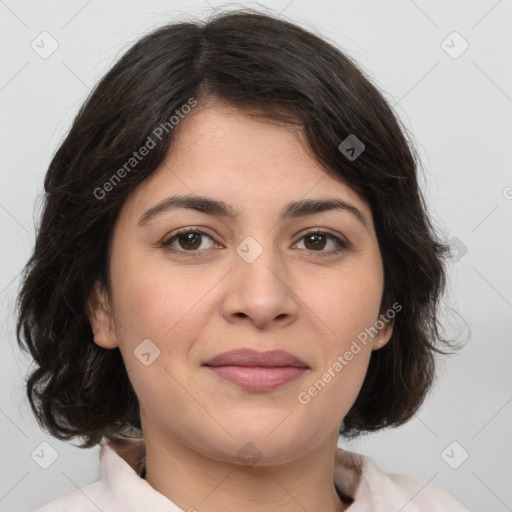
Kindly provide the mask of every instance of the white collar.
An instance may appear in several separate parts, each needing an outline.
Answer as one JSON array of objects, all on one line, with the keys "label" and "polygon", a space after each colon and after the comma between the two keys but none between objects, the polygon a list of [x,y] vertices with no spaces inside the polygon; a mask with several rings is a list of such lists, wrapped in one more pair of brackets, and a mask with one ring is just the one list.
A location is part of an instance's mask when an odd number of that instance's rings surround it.
[{"label": "white collar", "polygon": [[[436,512],[440,511],[461,512],[469,512],[445,492],[416,478],[382,472],[369,457],[338,448],[335,453],[334,466],[334,484],[337,490],[353,498],[355,502],[349,506],[350,512],[384,512],[400,510],[406,505],[407,512]],[[102,481],[91,485],[91,490],[96,485],[94,494],[104,502],[112,504],[114,510],[123,510],[123,512],[139,512],[143,510],[151,510],[151,512],[184,512],[176,504],[155,489],[140,476],[136,472],[112,447],[102,444],[100,454]]]},{"label": "white collar", "polygon": [[[156,490],[145,480],[111,447],[107,445],[101,445],[100,457],[102,480],[105,487],[105,491],[121,509],[127,512],[141,510],[141,505],[146,504],[150,501],[153,512],[183,512],[180,508],[165,496]],[[354,497],[359,501],[367,492],[367,484],[363,475],[368,462],[366,457],[358,454],[337,448],[335,457],[334,474],[334,483],[336,488],[346,495]]]}]

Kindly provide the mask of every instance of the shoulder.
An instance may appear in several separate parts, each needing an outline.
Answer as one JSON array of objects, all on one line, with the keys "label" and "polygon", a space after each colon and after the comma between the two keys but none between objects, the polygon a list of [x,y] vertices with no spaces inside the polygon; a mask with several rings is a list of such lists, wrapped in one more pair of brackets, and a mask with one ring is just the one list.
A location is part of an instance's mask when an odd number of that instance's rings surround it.
[{"label": "shoulder", "polygon": [[132,467],[126,462],[109,446],[102,446],[99,455],[99,460],[101,468],[101,479],[89,485],[79,488],[52,501],[33,511],[34,512],[99,512],[110,512],[118,509],[120,499],[125,489],[133,487],[134,480],[140,480]]},{"label": "shoulder", "polygon": [[78,489],[58,498],[55,500],[33,511],[34,512],[68,512],[72,510],[74,512],[98,512],[98,507],[105,512],[110,509],[104,508],[103,483],[99,481],[85,487]]},{"label": "shoulder", "polygon": [[[180,510],[169,500],[149,485],[136,471],[140,461],[140,450],[138,449],[133,452],[125,450],[117,450],[108,445],[102,445],[100,452],[101,479],[87,486],[75,490],[39,508],[32,512],[108,512],[149,510],[176,511]],[[125,456],[128,460],[124,459],[121,455]]]},{"label": "shoulder", "polygon": [[464,506],[447,492],[427,482],[414,477],[404,475],[387,473],[381,470],[370,457],[345,450],[337,449],[335,470],[339,482],[347,482],[346,476],[348,476],[349,487],[344,489],[355,499],[354,512],[360,511],[356,505],[365,506],[360,510],[378,510],[382,512],[401,510],[405,512],[470,512]]},{"label": "shoulder", "polygon": [[470,512],[462,504],[447,492],[442,489],[422,480],[410,476],[395,474],[390,474],[382,473],[382,479],[388,487],[390,492],[399,496],[404,502],[416,507],[410,509],[415,511],[422,512]]}]

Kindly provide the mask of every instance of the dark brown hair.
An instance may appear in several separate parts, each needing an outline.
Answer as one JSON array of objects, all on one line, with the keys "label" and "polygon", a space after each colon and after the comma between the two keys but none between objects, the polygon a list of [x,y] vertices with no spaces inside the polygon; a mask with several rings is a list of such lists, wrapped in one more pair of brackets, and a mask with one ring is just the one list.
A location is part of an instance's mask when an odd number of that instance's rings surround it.
[{"label": "dark brown hair", "polygon": [[[41,426],[59,439],[83,438],[83,447],[90,447],[102,441],[128,435],[141,436],[139,405],[118,349],[108,350],[96,346],[86,311],[89,294],[97,278],[109,287],[109,250],[115,220],[127,196],[159,166],[172,143],[174,130],[168,128],[152,149],[100,198],[96,192],[143,146],[158,126],[168,126],[170,118],[193,97],[199,101],[213,97],[286,124],[294,120],[302,125],[310,151],[327,170],[354,189],[370,203],[383,261],[385,282],[380,312],[385,312],[395,302],[401,305],[390,342],[372,355],[363,387],[339,429],[342,435],[351,436],[404,423],[414,415],[434,381],[435,352],[445,353],[451,342],[441,339],[438,318],[439,303],[445,284],[444,258],[449,248],[438,239],[427,213],[426,203],[418,186],[419,161],[407,132],[376,87],[352,59],[321,38],[289,22],[261,13],[245,10],[217,15],[201,23],[183,22],[164,26],[142,38],[102,78],[80,109],[67,136],[54,155],[46,175],[44,204],[33,253],[25,268],[18,303],[17,340],[32,355],[35,365],[27,379],[27,396]],[[337,146],[353,133],[366,147],[357,158],[350,160]]]}]

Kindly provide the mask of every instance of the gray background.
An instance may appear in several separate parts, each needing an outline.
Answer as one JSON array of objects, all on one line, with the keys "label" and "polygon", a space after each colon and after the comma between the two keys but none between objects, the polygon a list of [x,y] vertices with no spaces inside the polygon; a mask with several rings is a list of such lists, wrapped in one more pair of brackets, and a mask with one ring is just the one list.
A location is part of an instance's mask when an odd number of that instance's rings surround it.
[{"label": "gray background", "polygon": [[[469,340],[461,355],[441,360],[437,384],[417,416],[406,425],[351,442],[339,441],[343,448],[370,455],[384,471],[416,476],[450,492],[472,511],[503,512],[512,509],[512,373],[510,367],[512,348],[512,283],[511,266],[512,196],[511,145],[512,125],[512,1],[354,1],[273,0],[259,5],[322,34],[354,57],[369,74],[414,135],[426,172],[421,177],[438,230],[453,244],[453,257],[449,264],[449,289],[444,301],[448,334]],[[207,14],[213,6],[237,6],[220,2],[139,0],[102,2],[93,0],[31,2],[10,0],[0,1],[0,32],[2,40],[0,83],[1,132],[0,249],[1,358],[0,363],[0,511],[27,511],[99,478],[98,449],[84,450],[55,440],[41,431],[28,408],[22,381],[30,362],[16,347],[14,335],[14,302],[19,282],[19,272],[30,254],[45,171],[53,154],[91,88],[128,46],[148,31],[172,20]],[[44,59],[30,47],[33,41],[49,50],[51,41],[40,33],[46,30],[59,45],[53,54]],[[51,466],[53,450],[41,442],[49,442],[57,457]],[[465,40],[470,45],[461,55]]]}]

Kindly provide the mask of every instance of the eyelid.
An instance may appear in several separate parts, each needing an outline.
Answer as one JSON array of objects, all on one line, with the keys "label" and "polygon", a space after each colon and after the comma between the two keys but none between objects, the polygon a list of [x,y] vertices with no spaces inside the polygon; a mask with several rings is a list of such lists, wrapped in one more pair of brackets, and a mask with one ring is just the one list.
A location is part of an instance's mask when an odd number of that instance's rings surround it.
[{"label": "eyelid", "polygon": [[172,240],[181,235],[186,234],[190,232],[195,233],[199,233],[204,236],[205,235],[212,240],[215,244],[219,245],[214,236],[205,231],[205,228],[196,226],[186,226],[188,227],[180,228],[174,230],[164,237],[160,244],[163,248],[176,253],[183,253],[191,255],[196,254],[202,254],[205,250],[188,251],[176,249],[172,248],[170,244]]},{"label": "eyelid", "polygon": [[336,250],[326,251],[318,251],[303,249],[299,249],[314,257],[322,258],[321,257],[326,258],[330,256],[338,256],[352,247],[352,244],[344,237],[326,228],[310,228],[305,231],[298,234],[298,239],[294,245],[301,242],[308,235],[320,234],[333,241],[336,246]]},{"label": "eyelid", "polygon": [[[301,250],[319,257],[323,256],[336,255],[352,246],[352,244],[343,236],[326,228],[314,227],[303,230],[294,236],[298,238],[294,245],[295,245],[308,235],[320,234],[325,236],[333,241],[337,245],[337,249],[333,251],[317,251],[302,249]],[[213,235],[211,235],[201,227],[195,226],[189,226],[177,229],[165,236],[160,245],[168,251],[185,255],[189,257],[197,256],[203,254],[207,249],[188,251],[181,249],[175,249],[170,245],[171,241],[179,236],[190,232],[205,235],[218,245],[218,243]]]},{"label": "eyelid", "polygon": [[295,236],[301,239],[306,235],[318,233],[326,235],[330,235],[335,238],[339,239],[341,243],[342,241],[346,246],[350,246],[350,242],[342,235],[338,233],[327,228],[319,227],[315,227],[311,228],[307,228],[306,230],[300,232]]}]

